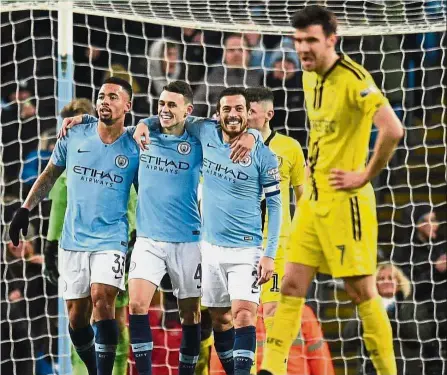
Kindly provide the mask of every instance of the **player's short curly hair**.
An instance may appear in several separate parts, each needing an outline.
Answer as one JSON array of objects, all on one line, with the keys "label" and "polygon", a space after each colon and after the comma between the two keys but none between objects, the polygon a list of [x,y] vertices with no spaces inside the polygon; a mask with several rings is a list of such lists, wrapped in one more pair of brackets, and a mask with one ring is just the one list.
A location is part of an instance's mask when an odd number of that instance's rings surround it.
[{"label": "player's short curly hair", "polygon": [[193,92],[191,87],[187,82],[181,81],[175,81],[171,82],[167,85],[163,87],[163,90],[183,95],[184,98],[187,103],[189,103],[193,104]]},{"label": "player's short curly hair", "polygon": [[223,97],[230,96],[242,95],[245,98],[247,110],[250,109],[250,103],[247,94],[246,89],[245,89],[241,87],[228,87],[221,91],[221,92],[218,97],[216,107],[216,112],[219,113],[220,111],[220,102]]},{"label": "player's short curly hair", "polygon": [[59,115],[63,118],[71,117],[84,114],[95,115],[95,109],[91,101],[85,98],[78,98],[80,99],[75,99],[63,107]]},{"label": "player's short curly hair", "polygon": [[337,19],[334,13],[327,8],[322,6],[316,5],[312,5],[304,8],[294,13],[291,24],[296,29],[303,29],[313,25],[321,25],[326,36],[329,36],[337,33]]}]

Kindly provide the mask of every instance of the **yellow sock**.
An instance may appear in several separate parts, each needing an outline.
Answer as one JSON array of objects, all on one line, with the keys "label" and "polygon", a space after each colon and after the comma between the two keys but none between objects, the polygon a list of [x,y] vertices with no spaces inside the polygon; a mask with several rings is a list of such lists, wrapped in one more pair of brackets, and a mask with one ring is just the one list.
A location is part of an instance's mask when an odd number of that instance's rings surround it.
[{"label": "yellow sock", "polygon": [[197,375],[209,375],[210,373],[210,365],[211,347],[213,343],[213,336],[210,336],[210,337],[201,341],[200,346],[200,350],[198,362],[197,362],[194,374]]},{"label": "yellow sock", "polygon": [[264,317],[264,323],[266,334],[266,336],[270,336],[270,335],[274,320],[274,317],[272,316],[270,317]]},{"label": "yellow sock", "polygon": [[262,369],[266,370],[275,375],[287,375],[287,364],[286,360],[289,354],[290,348],[299,331],[301,324],[302,309],[305,302],[305,298],[286,296],[281,295],[279,303],[273,319],[273,324],[270,330],[270,335],[267,334],[266,346],[265,346],[262,365]]},{"label": "yellow sock", "polygon": [[359,314],[363,327],[363,337],[367,351],[369,352],[370,358],[378,374],[379,375],[397,375],[396,363],[394,353],[392,331],[388,316],[384,307],[380,295],[358,305]]},{"label": "yellow sock", "polygon": [[253,363],[250,370],[250,375],[256,375],[257,373],[257,361],[258,349],[258,345],[256,345],[254,358]]}]

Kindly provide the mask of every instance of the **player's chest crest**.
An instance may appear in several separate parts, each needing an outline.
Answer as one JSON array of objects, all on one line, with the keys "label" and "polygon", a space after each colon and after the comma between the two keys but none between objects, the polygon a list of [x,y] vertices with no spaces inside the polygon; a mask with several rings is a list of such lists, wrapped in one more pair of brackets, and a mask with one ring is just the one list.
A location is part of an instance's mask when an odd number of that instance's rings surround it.
[{"label": "player's chest crest", "polygon": [[86,142],[79,145],[72,151],[73,159],[69,161],[73,173],[82,179],[89,178],[98,179],[98,181],[112,183],[123,183],[127,175],[133,175],[138,165],[138,152],[136,149],[134,153],[126,152],[122,149],[113,147],[113,145],[95,144]]},{"label": "player's chest crest", "polygon": [[253,174],[253,169],[254,169],[252,156],[250,154],[237,163],[233,163],[230,158],[230,150],[223,148],[217,153],[216,152],[210,153],[205,151],[202,171],[210,177],[231,183],[241,183],[250,179]]}]

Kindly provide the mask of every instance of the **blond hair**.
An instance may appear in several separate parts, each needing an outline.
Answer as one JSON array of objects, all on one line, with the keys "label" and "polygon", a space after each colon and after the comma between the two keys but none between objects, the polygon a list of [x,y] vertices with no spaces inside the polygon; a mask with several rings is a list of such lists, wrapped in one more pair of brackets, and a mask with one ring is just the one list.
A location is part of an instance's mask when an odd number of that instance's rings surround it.
[{"label": "blond hair", "polygon": [[397,290],[401,292],[404,298],[405,299],[409,297],[412,291],[412,287],[409,279],[405,275],[402,270],[398,267],[389,262],[383,262],[378,265],[375,276],[377,277],[382,270],[386,268],[391,268],[392,274],[396,277],[397,283]]},{"label": "blond hair", "polygon": [[96,111],[91,101],[85,98],[78,98],[80,99],[75,99],[63,107],[60,114],[61,118],[72,117],[78,115],[88,114],[91,115],[95,115]]}]

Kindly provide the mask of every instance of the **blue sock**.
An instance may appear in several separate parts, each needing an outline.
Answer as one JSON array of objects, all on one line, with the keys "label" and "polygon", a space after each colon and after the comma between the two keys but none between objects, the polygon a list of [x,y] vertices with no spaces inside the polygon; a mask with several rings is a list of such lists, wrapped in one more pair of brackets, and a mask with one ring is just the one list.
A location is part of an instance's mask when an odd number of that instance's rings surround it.
[{"label": "blue sock", "polygon": [[144,315],[137,315],[129,314],[129,321],[130,341],[135,360],[136,367],[139,375],[151,375],[152,365],[152,361],[151,363],[153,345],[151,329],[149,323],[149,318],[148,314]]},{"label": "blue sock", "polygon": [[235,330],[235,338],[233,351],[234,361],[234,375],[249,375],[254,359],[256,347],[256,326],[247,326]]},{"label": "blue sock", "polygon": [[112,375],[116,352],[116,348],[118,343],[119,331],[118,325],[115,319],[109,319],[107,320],[102,320],[95,323],[97,329],[96,340],[96,354],[98,371],[97,375]]},{"label": "blue sock", "polygon": [[69,332],[71,339],[76,351],[81,359],[85,364],[87,368],[89,375],[97,375],[97,368],[95,347],[94,332],[92,326],[88,324],[88,326],[81,328],[77,329],[73,329],[69,325]]},{"label": "blue sock", "polygon": [[192,325],[182,325],[182,340],[180,348],[179,375],[193,375],[195,370],[196,364],[197,363],[200,351],[201,331],[200,324],[196,324]]},{"label": "blue sock", "polygon": [[232,329],[222,332],[218,332],[214,331],[214,344],[216,352],[227,375],[234,375],[234,368],[233,351],[235,332],[234,328],[230,328]]}]

